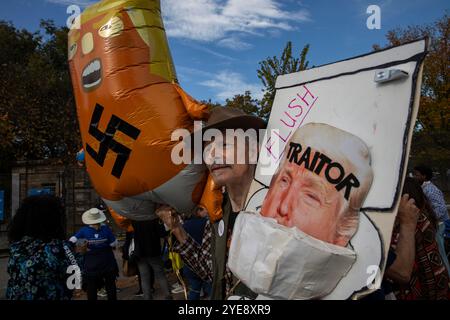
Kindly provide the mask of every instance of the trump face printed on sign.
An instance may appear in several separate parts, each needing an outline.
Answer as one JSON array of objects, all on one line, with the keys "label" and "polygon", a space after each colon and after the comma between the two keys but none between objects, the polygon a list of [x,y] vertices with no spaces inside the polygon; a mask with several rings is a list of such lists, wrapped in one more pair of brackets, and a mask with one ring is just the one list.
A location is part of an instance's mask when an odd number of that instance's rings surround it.
[{"label": "trump face printed on sign", "polygon": [[369,149],[361,139],[347,132],[332,126],[320,123],[310,123],[296,130],[286,146],[279,167],[273,177],[259,213],[244,212],[239,214],[234,229],[228,264],[233,273],[252,290],[264,296],[277,299],[315,299],[322,298],[330,294],[355,263],[359,254],[349,242],[360,227],[360,210],[373,180]]},{"label": "trump face printed on sign", "polygon": [[278,223],[287,227],[296,227],[308,235],[322,241],[332,244],[345,247],[357,229],[360,209],[372,183],[373,176],[370,164],[370,155],[369,150],[363,141],[354,135],[329,125],[317,123],[312,123],[299,128],[292,137],[285,150],[282,162],[272,179],[268,193],[262,205],[261,215],[275,219]]}]

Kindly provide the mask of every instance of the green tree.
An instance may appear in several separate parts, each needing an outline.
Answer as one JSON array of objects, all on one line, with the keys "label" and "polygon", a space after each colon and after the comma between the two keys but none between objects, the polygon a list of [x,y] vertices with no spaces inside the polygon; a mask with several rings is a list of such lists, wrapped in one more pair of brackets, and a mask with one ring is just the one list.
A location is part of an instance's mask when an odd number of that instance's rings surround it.
[{"label": "green tree", "polygon": [[260,103],[261,105],[259,115],[267,120],[270,114],[275,95],[275,87],[277,76],[292,73],[304,70],[308,68],[307,56],[309,49],[309,44],[305,45],[301,51],[299,56],[297,59],[292,53],[292,42],[288,41],[282,53],[281,58],[276,57],[278,56],[268,57],[259,63],[259,68],[257,72],[258,77],[262,82],[264,86],[264,95]]},{"label": "green tree", "polygon": [[9,169],[11,162],[13,158],[14,151],[12,142],[14,137],[13,132],[13,126],[7,114],[0,116],[0,135],[2,138],[2,142],[0,145],[0,171],[3,167],[5,170]]},{"label": "green tree", "polygon": [[217,107],[223,107],[223,105],[217,102],[212,102],[212,100],[210,99],[208,100],[204,100],[200,101],[201,103],[206,105],[207,106],[209,110],[211,110]]},{"label": "green tree", "polygon": [[31,33],[25,30],[18,30],[10,23],[0,20],[0,118],[4,118],[1,130],[13,130],[3,137],[5,145],[12,146],[5,151],[9,153],[8,159],[17,160],[30,160],[55,158],[64,161],[72,161],[75,153],[80,145],[79,131],[67,60],[67,29],[62,27],[56,27],[52,21],[41,21],[41,32]]},{"label": "green tree", "polygon": [[239,94],[235,95],[232,99],[226,99],[225,103],[225,107],[241,109],[241,110],[250,115],[260,115],[260,110],[259,101],[256,99],[252,98],[251,93],[252,92],[246,90],[244,94]]},{"label": "green tree", "polygon": [[[391,46],[400,45],[404,43],[424,37],[428,37],[429,41],[429,52],[424,62],[423,77],[420,106],[416,128],[413,137],[412,151],[411,154],[414,163],[423,162],[440,169],[446,169],[450,160],[450,90],[449,73],[450,67],[449,62],[450,50],[449,46],[450,28],[450,17],[445,13],[441,18],[431,24],[419,26],[416,25],[401,29],[397,29],[389,31],[386,36],[388,43],[386,46]],[[380,45],[374,45],[375,50],[380,49]]]}]

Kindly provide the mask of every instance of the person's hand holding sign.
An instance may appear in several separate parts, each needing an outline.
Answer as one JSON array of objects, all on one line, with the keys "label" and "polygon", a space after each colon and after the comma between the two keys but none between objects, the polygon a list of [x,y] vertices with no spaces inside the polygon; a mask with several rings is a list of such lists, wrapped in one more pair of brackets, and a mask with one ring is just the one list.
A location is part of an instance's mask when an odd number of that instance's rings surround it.
[{"label": "person's hand holding sign", "polygon": [[399,234],[395,254],[395,261],[386,270],[386,277],[400,284],[408,284],[410,280],[413,269],[415,256],[415,231],[420,211],[415,204],[415,200],[405,193],[401,198],[397,217],[397,221],[399,224]]},{"label": "person's hand holding sign", "polygon": [[410,198],[408,194],[404,194],[401,198],[398,213],[398,221],[401,226],[410,226],[414,230],[415,230],[420,210],[416,207],[414,198]]}]

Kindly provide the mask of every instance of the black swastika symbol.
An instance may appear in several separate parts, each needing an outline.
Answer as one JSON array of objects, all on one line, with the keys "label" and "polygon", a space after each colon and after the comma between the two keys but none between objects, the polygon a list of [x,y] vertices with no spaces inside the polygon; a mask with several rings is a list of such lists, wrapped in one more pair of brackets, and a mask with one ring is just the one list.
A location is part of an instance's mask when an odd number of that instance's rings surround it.
[{"label": "black swastika symbol", "polygon": [[101,143],[97,153],[90,145],[86,143],[86,151],[102,168],[109,149],[117,154],[117,157],[111,172],[114,177],[120,178],[122,172],[132,150],[114,140],[115,131],[119,131],[136,141],[140,133],[139,129],[131,125],[125,121],[114,115],[112,115],[104,133],[98,129],[99,124],[104,108],[103,106],[96,104],[91,120],[88,133]]}]

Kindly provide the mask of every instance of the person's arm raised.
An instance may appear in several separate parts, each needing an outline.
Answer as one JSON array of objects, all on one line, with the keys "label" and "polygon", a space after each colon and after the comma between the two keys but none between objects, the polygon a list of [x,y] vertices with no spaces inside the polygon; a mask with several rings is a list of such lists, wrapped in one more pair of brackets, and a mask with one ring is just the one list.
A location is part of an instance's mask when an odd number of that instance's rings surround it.
[{"label": "person's arm raised", "polygon": [[161,206],[156,212],[156,213],[175,237],[178,243],[175,243],[173,249],[180,254],[184,262],[203,280],[207,282],[211,282],[213,278],[211,249],[211,241],[212,227],[208,220],[204,230],[202,242],[200,246],[191,236],[190,237],[180,223],[180,218],[172,208],[165,206]]},{"label": "person's arm raised", "polygon": [[180,244],[184,244],[186,242],[187,236],[186,232],[181,224],[180,219],[175,210],[168,206],[164,205],[159,208],[156,211],[157,216],[160,218],[165,225],[172,233]]}]

